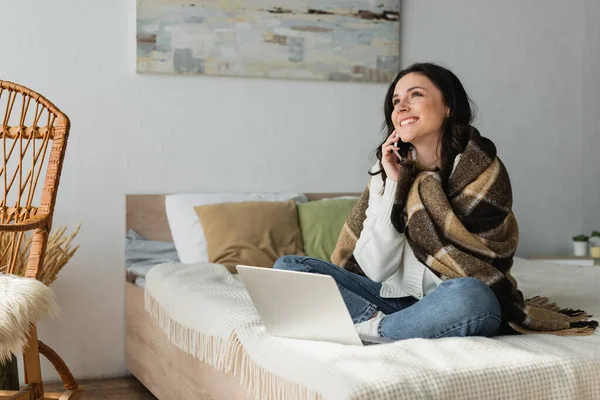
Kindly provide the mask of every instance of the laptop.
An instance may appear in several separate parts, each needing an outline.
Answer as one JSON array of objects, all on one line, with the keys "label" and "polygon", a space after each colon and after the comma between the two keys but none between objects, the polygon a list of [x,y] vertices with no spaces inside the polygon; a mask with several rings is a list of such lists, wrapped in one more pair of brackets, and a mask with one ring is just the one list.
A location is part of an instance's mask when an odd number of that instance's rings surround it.
[{"label": "laptop", "polygon": [[236,268],[266,329],[271,335],[289,338],[333,342],[343,344],[359,346],[393,342],[391,339],[359,335],[348,311],[335,281],[331,276],[318,274],[241,265]]}]

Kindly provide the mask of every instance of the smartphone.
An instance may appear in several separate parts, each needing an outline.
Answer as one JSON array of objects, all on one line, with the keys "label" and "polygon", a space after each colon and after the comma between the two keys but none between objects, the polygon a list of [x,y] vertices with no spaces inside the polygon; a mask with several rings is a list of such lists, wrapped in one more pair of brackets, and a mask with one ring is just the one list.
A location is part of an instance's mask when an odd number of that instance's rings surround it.
[{"label": "smartphone", "polygon": [[[397,150],[394,150],[395,155],[397,156],[399,160],[402,160],[402,158],[400,154],[399,154]],[[395,147],[399,147],[398,145],[399,141],[398,139],[394,144]],[[397,138],[399,137],[399,136],[397,132],[395,134],[396,139]]]}]

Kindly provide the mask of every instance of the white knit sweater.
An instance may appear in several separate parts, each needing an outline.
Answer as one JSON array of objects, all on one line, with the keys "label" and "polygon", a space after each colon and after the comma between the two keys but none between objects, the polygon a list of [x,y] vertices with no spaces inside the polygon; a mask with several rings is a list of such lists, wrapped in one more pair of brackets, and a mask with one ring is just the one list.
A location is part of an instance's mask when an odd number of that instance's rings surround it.
[{"label": "white knit sweater", "polygon": [[[384,192],[380,195],[383,184],[381,173],[372,177],[370,184],[369,202],[362,230],[353,254],[360,267],[370,279],[376,282],[382,282],[380,297],[393,298],[410,296],[419,299],[435,290],[442,280],[420,262],[416,257],[404,235],[396,231],[391,222],[391,214],[397,182],[390,179],[386,180]],[[379,161],[372,167],[371,172],[379,171],[380,167]],[[460,157],[460,153],[454,160],[453,173]]]}]

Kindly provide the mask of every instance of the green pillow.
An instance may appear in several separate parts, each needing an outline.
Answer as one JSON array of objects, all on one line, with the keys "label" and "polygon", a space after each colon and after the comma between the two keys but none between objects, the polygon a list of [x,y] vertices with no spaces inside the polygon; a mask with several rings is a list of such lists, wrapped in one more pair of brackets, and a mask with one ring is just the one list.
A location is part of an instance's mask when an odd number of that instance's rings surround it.
[{"label": "green pillow", "polygon": [[335,247],[342,228],[352,209],[358,200],[358,198],[340,198],[336,199],[321,200],[304,203],[297,205],[300,227],[303,239],[303,249],[306,256],[318,258],[324,260],[329,261]]}]

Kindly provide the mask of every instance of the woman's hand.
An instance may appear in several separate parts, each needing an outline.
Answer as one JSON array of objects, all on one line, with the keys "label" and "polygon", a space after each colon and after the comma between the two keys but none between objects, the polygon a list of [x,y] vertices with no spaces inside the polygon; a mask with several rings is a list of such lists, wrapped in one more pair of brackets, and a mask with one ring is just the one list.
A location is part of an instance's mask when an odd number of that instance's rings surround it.
[{"label": "woman's hand", "polygon": [[399,178],[399,172],[400,168],[398,152],[400,149],[393,144],[399,140],[396,136],[396,131],[394,131],[387,139],[384,143],[381,148],[382,152],[382,156],[381,160],[382,166],[386,174],[387,178],[397,182]]}]

